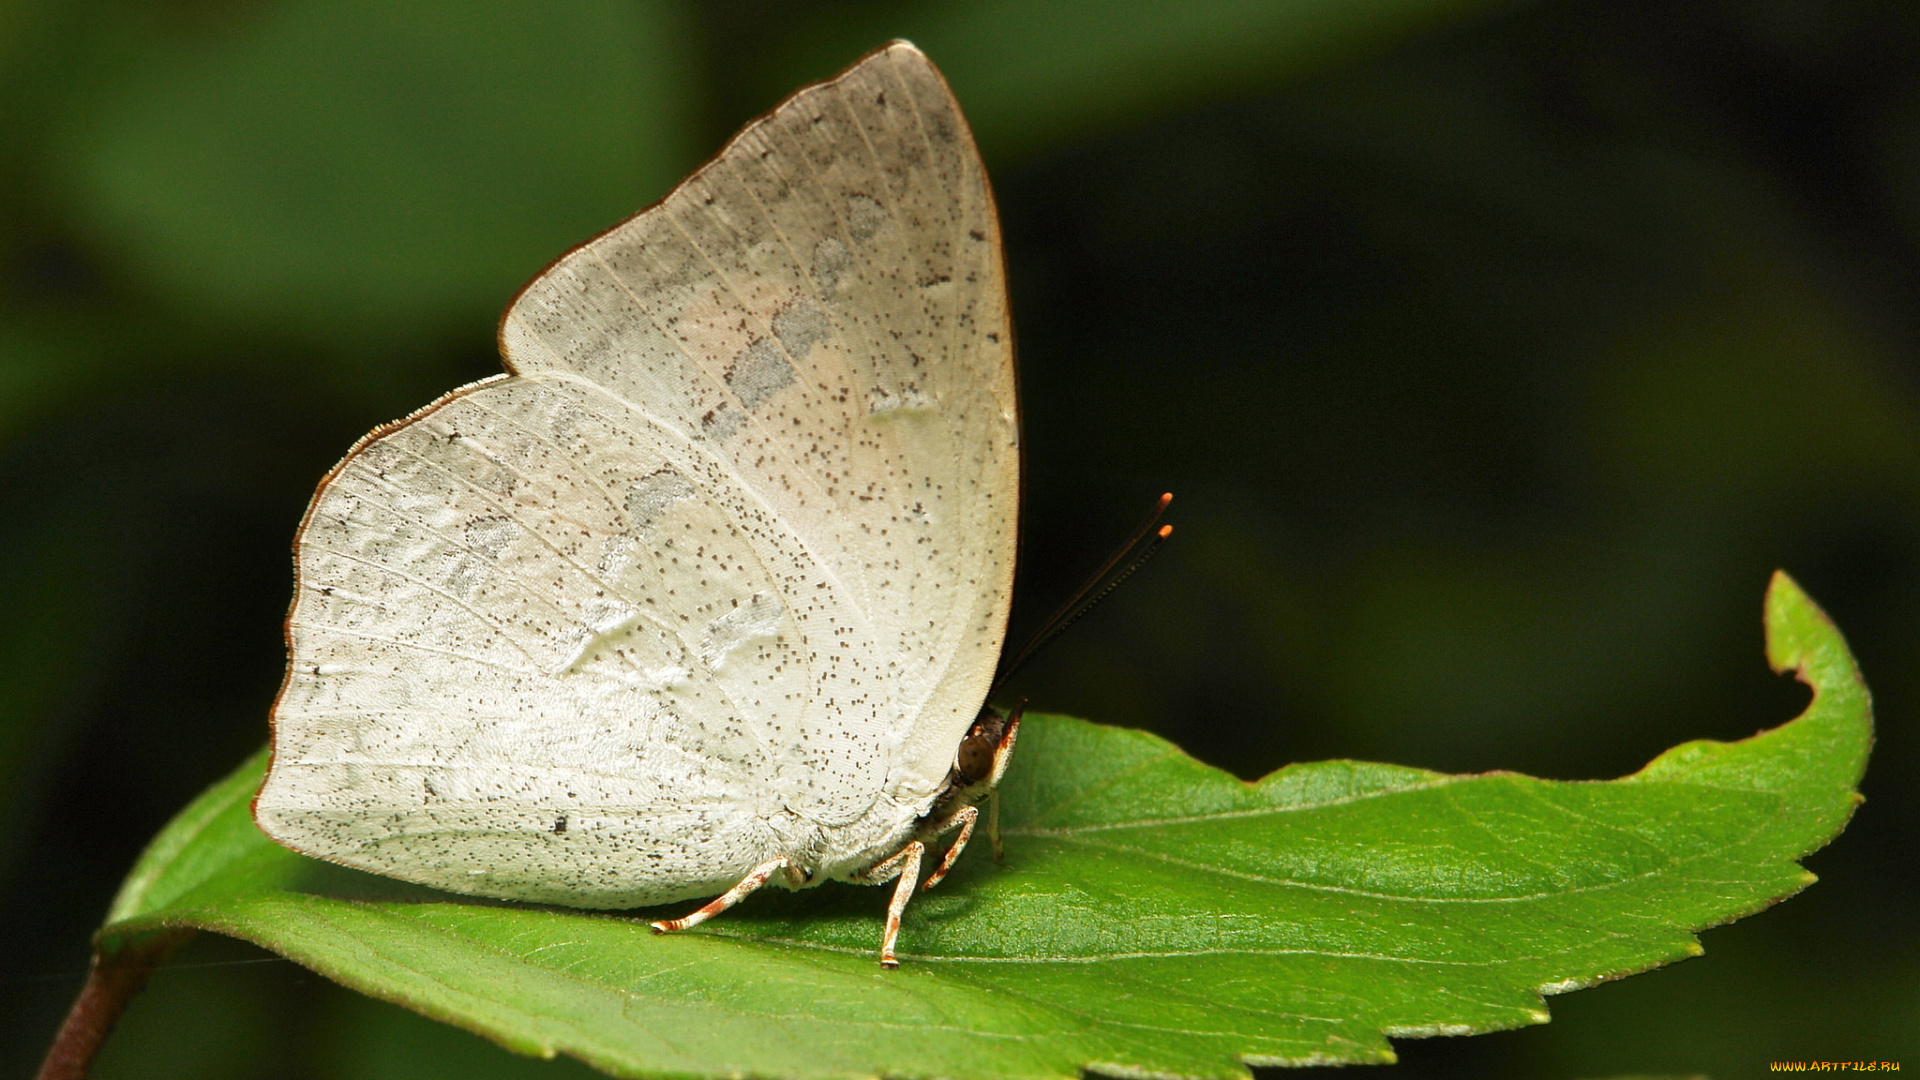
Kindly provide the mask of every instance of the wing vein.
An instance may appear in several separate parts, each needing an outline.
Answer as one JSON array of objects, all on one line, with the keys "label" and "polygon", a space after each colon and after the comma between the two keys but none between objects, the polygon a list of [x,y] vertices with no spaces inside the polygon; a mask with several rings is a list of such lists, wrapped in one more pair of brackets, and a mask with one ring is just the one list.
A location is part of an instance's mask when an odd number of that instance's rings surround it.
[{"label": "wing vein", "polygon": [[347,636],[369,641],[374,641],[466,661],[480,667],[498,669],[533,678],[546,679],[546,675],[537,671],[529,671],[501,664],[497,661],[474,656],[457,650],[404,641],[390,636],[333,624],[325,625],[290,621],[289,626],[293,628]]},{"label": "wing vein", "polygon": [[[474,617],[478,621],[493,628],[500,638],[512,646],[530,663],[539,663],[532,653],[506,633],[506,628],[502,623],[462,600],[450,592],[426,580],[403,572],[386,564],[377,562],[344,550],[325,545],[311,544],[311,549],[376,570],[412,584],[444,598]],[[335,592],[328,594],[332,598],[379,607],[378,601],[341,591],[335,586]]]},{"label": "wing vein", "polygon": [[[671,637],[679,639],[682,648],[697,656],[697,649],[671,624],[646,611],[643,604],[634,600],[560,549],[537,530],[520,526],[523,532],[535,539],[562,563],[611,594],[634,604],[634,615],[654,625]],[[412,457],[462,486],[509,519],[518,523],[515,513],[485,489],[449,468],[409,447],[390,443],[391,448]],[[590,625],[582,623],[551,595],[535,587],[533,582],[515,572],[504,575],[521,585],[529,596],[544,602],[570,624],[583,627],[597,636],[599,631]],[[623,663],[644,677],[646,673],[629,657],[615,651]],[[486,558],[460,540],[460,546],[480,558]],[[488,559],[488,563],[498,564],[497,560]],[[405,516],[394,510],[397,516]]]}]

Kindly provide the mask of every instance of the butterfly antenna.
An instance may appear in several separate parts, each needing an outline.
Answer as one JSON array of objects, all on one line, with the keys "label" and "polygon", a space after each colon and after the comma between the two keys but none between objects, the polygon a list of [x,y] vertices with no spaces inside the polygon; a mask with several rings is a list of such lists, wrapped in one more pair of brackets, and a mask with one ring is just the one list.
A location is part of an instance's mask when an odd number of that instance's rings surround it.
[{"label": "butterfly antenna", "polygon": [[996,691],[1045,646],[1103,601],[1157,553],[1173,532],[1171,524],[1154,528],[1172,499],[1172,493],[1164,493],[1144,521],[1072,595],[1042,623],[1012,660],[1004,664],[990,691]]}]

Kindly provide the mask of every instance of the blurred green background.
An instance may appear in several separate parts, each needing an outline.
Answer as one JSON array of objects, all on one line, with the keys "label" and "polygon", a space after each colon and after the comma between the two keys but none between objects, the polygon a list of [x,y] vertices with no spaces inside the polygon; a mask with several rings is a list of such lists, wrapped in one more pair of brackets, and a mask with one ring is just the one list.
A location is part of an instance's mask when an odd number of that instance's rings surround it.
[{"label": "blurred green background", "polygon": [[[0,10],[0,1071],[29,1073],[84,975],[88,935],[142,844],[179,806],[260,744],[279,672],[291,535],[315,482],[360,433],[496,368],[493,322],[513,291],[560,251],[653,200],[750,117],[893,36],[912,37],[943,67],[973,121],[1001,199],[1022,355],[1029,470],[1019,629],[1057,602],[1164,488],[1177,491],[1175,545],[1018,680],[1036,708],[1153,729],[1246,778],[1294,760],[1350,755],[1463,772],[1508,767],[1558,778],[1611,778],[1689,737],[1738,738],[1791,717],[1805,695],[1764,668],[1758,614],[1768,572],[1786,567],[1836,616],[1878,696],[1881,738],[1854,827],[1809,863],[1823,882],[1772,912],[1705,935],[1705,958],[1554,1000],[1551,1025],[1485,1037],[1401,1042],[1401,1075],[1567,1079],[1633,1072],[1758,1076],[1769,1059],[1920,1059],[1920,197],[1920,6],[1831,0],[1284,0],[898,2],[385,0],[17,0]],[[231,942],[205,937],[179,954],[125,1018],[98,1077],[303,1078],[580,1076],[581,1066],[525,1061]]]}]

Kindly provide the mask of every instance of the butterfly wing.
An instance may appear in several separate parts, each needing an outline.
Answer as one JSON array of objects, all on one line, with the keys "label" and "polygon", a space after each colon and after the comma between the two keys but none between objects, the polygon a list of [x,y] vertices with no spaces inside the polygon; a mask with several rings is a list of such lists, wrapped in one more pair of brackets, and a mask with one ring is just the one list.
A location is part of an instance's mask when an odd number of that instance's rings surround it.
[{"label": "butterfly wing", "polygon": [[262,828],[295,849],[441,888],[607,907],[712,893],[771,854],[796,854],[829,874],[897,836],[935,795],[989,684],[1003,635],[1014,553],[1018,447],[1014,380],[997,225],[984,172],[950,92],[921,53],[899,43],[781,105],[656,206],[563,257],[525,289],[502,320],[501,345],[512,375],[464,388],[361,444],[323,485],[300,536],[288,682],[275,708],[275,761],[255,807]]}]

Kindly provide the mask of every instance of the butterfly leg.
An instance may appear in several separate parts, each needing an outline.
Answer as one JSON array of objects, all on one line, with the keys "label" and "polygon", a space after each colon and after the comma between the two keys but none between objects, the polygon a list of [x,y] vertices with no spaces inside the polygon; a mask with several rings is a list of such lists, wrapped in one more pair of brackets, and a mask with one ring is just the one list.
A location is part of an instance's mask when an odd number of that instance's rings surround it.
[{"label": "butterfly leg", "polygon": [[882,943],[880,962],[883,968],[897,968],[899,963],[895,955],[895,947],[904,910],[918,880],[924,845],[918,841],[913,841],[900,854],[901,863],[895,891],[889,905]]},{"label": "butterfly leg", "polygon": [[695,926],[728,909],[763,885],[773,873],[784,868],[791,869],[791,865],[784,855],[757,866],[729,891],[686,916],[671,920],[655,921],[650,924],[655,933],[675,932]]},{"label": "butterfly leg", "polygon": [[970,839],[979,815],[978,809],[972,805],[961,809],[941,824],[934,835],[938,836],[958,826],[960,830],[959,835],[948,849],[935,871],[926,880],[923,887],[930,890],[943,879]]},{"label": "butterfly leg", "polygon": [[988,795],[988,834],[995,862],[1004,862],[1004,852],[999,825],[1000,813],[999,791],[995,790]]},{"label": "butterfly leg", "polygon": [[918,880],[925,845],[917,839],[904,846],[900,851],[860,875],[855,879],[868,884],[881,884],[890,879],[896,879],[896,886],[890,903],[882,941],[880,964],[887,969],[897,968],[899,963],[894,951],[904,910]]}]

